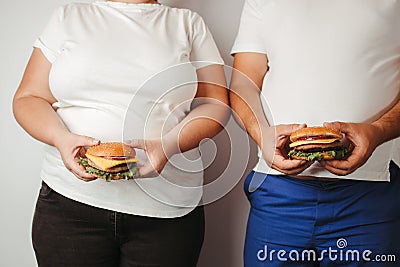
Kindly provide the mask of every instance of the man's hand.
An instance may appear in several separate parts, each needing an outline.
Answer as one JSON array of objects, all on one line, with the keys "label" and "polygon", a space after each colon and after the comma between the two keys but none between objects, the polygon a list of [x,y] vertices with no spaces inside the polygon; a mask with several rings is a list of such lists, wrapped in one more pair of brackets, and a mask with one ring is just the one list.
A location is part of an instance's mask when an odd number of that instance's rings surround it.
[{"label": "man's hand", "polygon": [[305,128],[307,126],[304,124],[292,124],[288,125],[279,125],[272,127],[265,128],[262,132],[262,136],[263,144],[261,148],[264,158],[268,165],[272,168],[286,174],[290,175],[294,175],[298,174],[302,172],[306,169],[313,164],[313,161],[308,162],[303,160],[292,160],[288,158],[289,146],[289,138],[291,133],[301,128]]},{"label": "man's hand", "polygon": [[333,123],[324,123],[324,127],[332,128],[340,131],[345,134],[345,138],[350,142],[350,149],[351,153],[345,160],[339,160],[321,161],[321,164],[331,173],[342,176],[347,175],[355,171],[363,165],[369,158],[377,147],[382,143],[380,129],[373,124],[359,123],[331,122]]}]

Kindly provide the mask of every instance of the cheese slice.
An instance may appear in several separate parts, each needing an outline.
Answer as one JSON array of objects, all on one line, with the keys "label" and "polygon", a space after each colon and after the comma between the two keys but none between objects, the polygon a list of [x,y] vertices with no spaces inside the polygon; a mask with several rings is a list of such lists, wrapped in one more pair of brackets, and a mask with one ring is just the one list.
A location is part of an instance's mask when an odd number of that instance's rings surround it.
[{"label": "cheese slice", "polygon": [[310,140],[306,140],[296,141],[290,144],[290,148],[306,144],[327,144],[332,143],[339,140],[340,139],[334,138],[330,139],[324,139]]},{"label": "cheese slice", "polygon": [[89,159],[95,164],[102,170],[104,171],[113,167],[121,164],[128,163],[138,162],[139,161],[135,158],[133,158],[126,160],[111,160],[106,158],[95,156],[89,154],[85,154],[88,159]]}]

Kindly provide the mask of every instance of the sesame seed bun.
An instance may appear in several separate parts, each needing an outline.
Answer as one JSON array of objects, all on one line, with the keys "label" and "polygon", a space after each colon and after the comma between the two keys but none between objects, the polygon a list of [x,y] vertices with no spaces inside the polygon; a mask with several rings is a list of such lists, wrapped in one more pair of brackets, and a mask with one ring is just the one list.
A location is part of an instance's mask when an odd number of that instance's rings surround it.
[{"label": "sesame seed bun", "polygon": [[93,146],[87,149],[86,154],[87,154],[100,157],[112,157],[125,156],[131,158],[135,158],[136,154],[135,150],[131,147],[122,143],[116,142],[105,142],[107,143],[102,143],[98,145]]}]

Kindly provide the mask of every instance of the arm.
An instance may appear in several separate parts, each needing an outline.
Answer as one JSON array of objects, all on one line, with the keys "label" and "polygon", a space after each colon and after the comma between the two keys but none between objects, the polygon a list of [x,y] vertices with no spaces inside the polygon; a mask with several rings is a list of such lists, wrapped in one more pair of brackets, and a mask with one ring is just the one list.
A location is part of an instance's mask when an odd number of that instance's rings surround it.
[{"label": "arm", "polygon": [[249,134],[257,144],[260,147],[262,147],[262,142],[261,125],[267,126],[269,125],[263,111],[260,95],[264,77],[266,75],[268,68],[268,61],[266,55],[255,53],[239,53],[235,55],[233,69],[231,84],[230,98],[234,116],[236,120]]},{"label": "arm", "polygon": [[400,137],[400,100],[397,100],[397,103],[387,112],[380,118],[371,124],[378,128],[380,133],[378,135],[378,145],[382,144],[389,141],[397,138]]},{"label": "arm", "polygon": [[183,120],[164,136],[160,139],[144,140],[133,140],[127,143],[135,148],[144,149],[146,152],[149,160],[142,166],[138,169],[142,177],[150,177],[155,176],[161,172],[170,157],[175,154],[187,151],[199,146],[200,142],[204,139],[213,137],[222,129],[229,117],[228,94],[227,95],[226,83],[223,66],[217,65],[210,65],[210,66],[202,68],[197,71],[198,80],[199,80],[197,92],[191,110]]},{"label": "arm", "polygon": [[346,175],[352,173],[363,165],[369,158],[377,147],[382,144],[393,139],[400,137],[400,102],[399,99],[393,107],[377,120],[371,123],[349,123],[339,122],[325,123],[324,126],[334,128],[339,130],[345,134],[347,139],[350,141],[353,148],[352,152],[347,159],[340,161],[327,161],[323,162],[324,167],[333,174],[340,175]]},{"label": "arm", "polygon": [[49,74],[51,67],[51,63],[45,58],[40,49],[35,48],[28,63],[21,82],[13,100],[13,111],[16,119],[26,132],[36,139],[49,145],[57,147],[60,152],[64,162],[65,166],[79,178],[86,181],[94,179],[94,177],[86,173],[83,168],[76,163],[75,159],[81,147],[98,143],[99,142],[92,138],[75,135],[70,133],[51,105],[56,101],[49,88]]},{"label": "arm", "polygon": [[231,89],[230,93],[231,105],[236,119],[247,131],[261,149],[263,153],[263,156],[269,166],[283,173],[294,175],[300,173],[310,166],[312,163],[299,160],[289,160],[287,157],[287,146],[289,137],[292,132],[297,129],[306,126],[297,124],[285,125],[280,125],[273,127],[269,125],[264,113],[260,98],[260,94],[264,78],[268,70],[268,59],[266,55],[258,53],[236,53],[234,61],[234,72],[232,76]]}]

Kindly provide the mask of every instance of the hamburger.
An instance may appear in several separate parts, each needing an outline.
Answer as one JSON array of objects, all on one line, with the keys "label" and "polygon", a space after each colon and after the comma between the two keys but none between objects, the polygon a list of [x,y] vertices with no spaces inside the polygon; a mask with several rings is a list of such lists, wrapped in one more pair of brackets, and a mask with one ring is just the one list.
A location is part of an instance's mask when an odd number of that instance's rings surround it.
[{"label": "hamburger", "polygon": [[290,159],[295,159],[311,161],[314,160],[340,160],[346,157],[348,153],[348,148],[344,145],[342,133],[333,129],[322,127],[311,127],[300,129],[294,132],[290,136],[291,143],[289,144],[290,150],[288,154]]},{"label": "hamburger", "polygon": [[127,180],[135,178],[139,176],[137,165],[138,160],[135,158],[136,154],[135,150],[131,147],[122,143],[114,142],[108,142],[89,147],[86,151],[85,158],[81,157],[79,159],[79,164],[85,167],[87,173],[92,174],[97,177],[104,179],[107,181],[124,179]]}]

